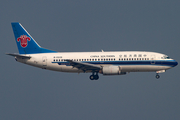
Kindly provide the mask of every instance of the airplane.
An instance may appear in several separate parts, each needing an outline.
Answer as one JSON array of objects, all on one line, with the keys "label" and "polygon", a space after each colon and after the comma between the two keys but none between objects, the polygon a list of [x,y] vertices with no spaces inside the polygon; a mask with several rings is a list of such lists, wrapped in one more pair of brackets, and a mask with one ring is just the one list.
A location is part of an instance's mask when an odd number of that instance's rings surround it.
[{"label": "airplane", "polygon": [[89,76],[90,80],[99,80],[99,74],[108,75],[124,75],[131,72],[156,72],[156,78],[159,79],[160,77],[159,73],[162,73],[169,69],[174,67],[178,65],[178,62],[177,62],[166,55],[161,53],[154,52],[140,51],[112,51],[106,52],[102,50],[101,52],[59,52],[41,47],[26,30],[20,23],[15,22],[11,23],[18,49],[19,53],[8,53],[6,54],[15,57],[15,60],[19,62],[40,68],[50,70],[62,72],[79,73],[93,73]]}]

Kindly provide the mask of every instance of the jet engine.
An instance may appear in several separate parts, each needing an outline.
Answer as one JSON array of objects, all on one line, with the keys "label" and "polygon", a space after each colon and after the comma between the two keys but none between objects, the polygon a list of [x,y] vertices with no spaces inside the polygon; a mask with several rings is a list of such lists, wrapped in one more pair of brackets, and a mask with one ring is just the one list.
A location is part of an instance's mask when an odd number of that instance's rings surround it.
[{"label": "jet engine", "polygon": [[120,68],[120,66],[104,66],[102,70],[102,74],[105,75],[125,75],[126,73],[127,72],[122,72]]}]

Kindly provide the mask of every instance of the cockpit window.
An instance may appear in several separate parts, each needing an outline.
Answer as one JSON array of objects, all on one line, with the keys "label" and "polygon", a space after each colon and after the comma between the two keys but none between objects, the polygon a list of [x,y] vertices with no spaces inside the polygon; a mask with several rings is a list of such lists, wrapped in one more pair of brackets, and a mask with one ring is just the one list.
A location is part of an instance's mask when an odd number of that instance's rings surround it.
[{"label": "cockpit window", "polygon": [[163,56],[164,59],[172,59],[168,56]]}]

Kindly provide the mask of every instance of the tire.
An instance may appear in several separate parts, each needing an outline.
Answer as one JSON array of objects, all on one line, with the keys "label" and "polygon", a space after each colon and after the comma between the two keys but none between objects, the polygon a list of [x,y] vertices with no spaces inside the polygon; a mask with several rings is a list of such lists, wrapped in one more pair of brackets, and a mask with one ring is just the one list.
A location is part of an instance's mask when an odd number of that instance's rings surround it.
[{"label": "tire", "polygon": [[156,75],[156,79],[159,79],[161,77],[158,75]]},{"label": "tire", "polygon": [[88,78],[90,78],[90,80],[94,80],[94,75],[92,75]]},{"label": "tire", "polygon": [[98,75],[94,75],[94,79],[97,80],[99,79],[99,76]]}]

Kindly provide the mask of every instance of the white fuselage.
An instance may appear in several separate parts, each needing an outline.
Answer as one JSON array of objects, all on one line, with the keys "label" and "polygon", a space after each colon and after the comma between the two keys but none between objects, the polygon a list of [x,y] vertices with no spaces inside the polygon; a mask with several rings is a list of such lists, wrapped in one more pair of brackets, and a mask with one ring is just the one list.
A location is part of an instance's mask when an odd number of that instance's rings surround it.
[{"label": "white fuselage", "polygon": [[69,62],[65,61],[68,59],[68,60],[79,61],[79,62],[93,64],[103,66],[101,67],[108,66],[119,66],[122,72],[143,72],[160,71],[169,69],[177,65],[174,60],[169,58],[164,54],[153,52],[148,52],[132,51],[128,51],[120,52],[122,51],[118,51],[114,52],[65,52],[51,53],[31,54],[26,55],[32,57],[29,59],[23,59],[16,57],[16,60],[23,63],[37,67],[41,68],[46,69],[63,72],[74,72],[78,73],[83,72],[92,72],[90,71],[84,71],[80,70],[77,68],[69,65]]},{"label": "white fuselage", "polygon": [[20,23],[13,23],[15,22],[11,23],[15,38],[16,43],[19,51],[19,54],[15,54],[9,53],[6,55],[14,56],[17,61],[30,65],[41,68],[51,70],[63,72],[73,72],[78,73],[82,72],[86,73],[90,72],[93,74],[88,77],[92,80],[98,80],[99,78],[98,73],[100,73],[104,75],[124,75],[128,72],[150,72],[155,71],[157,74],[156,73],[156,77],[158,80],[160,76],[158,74],[159,73],[165,72],[166,70],[176,66],[178,63],[174,60],[169,58],[167,55],[159,53],[153,52],[130,51],[121,51],[103,52],[105,51],[99,52],[59,52],[48,49],[41,47],[25,29]]}]

